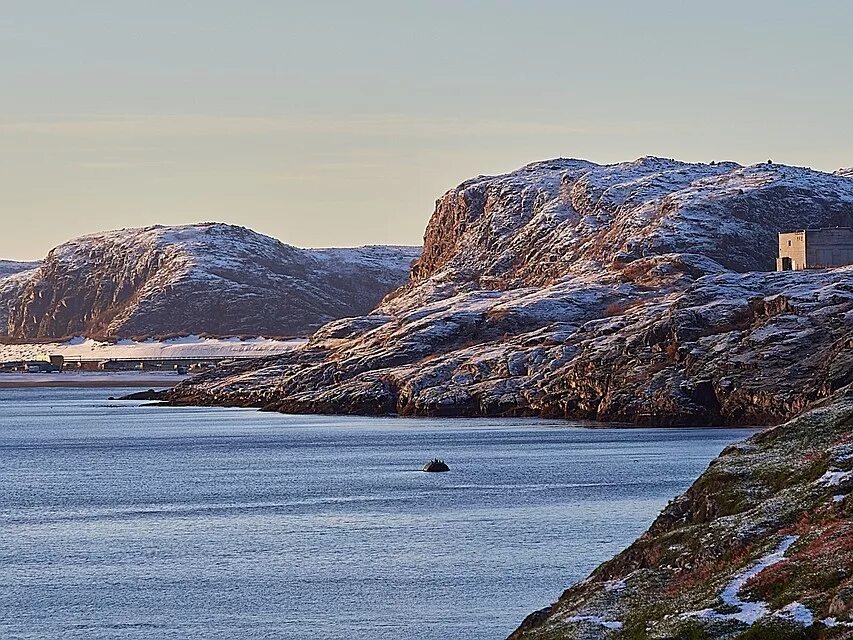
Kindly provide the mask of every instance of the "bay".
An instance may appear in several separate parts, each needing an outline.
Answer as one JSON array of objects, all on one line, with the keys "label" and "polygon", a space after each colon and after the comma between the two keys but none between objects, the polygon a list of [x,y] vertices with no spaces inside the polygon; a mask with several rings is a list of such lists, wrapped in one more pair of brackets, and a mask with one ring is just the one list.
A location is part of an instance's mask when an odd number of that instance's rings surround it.
[{"label": "bay", "polygon": [[[567,587],[641,535],[666,502],[688,487],[723,447],[754,432],[748,429],[589,428],[558,421],[507,419],[433,419],[291,416],[238,409],[154,407],[105,399],[123,390],[59,388],[0,389],[0,638],[92,638],[151,639],[192,638],[453,639],[480,640],[505,638],[528,613],[553,601]],[[435,456],[445,459],[452,471],[441,474],[421,473],[422,463]]]}]

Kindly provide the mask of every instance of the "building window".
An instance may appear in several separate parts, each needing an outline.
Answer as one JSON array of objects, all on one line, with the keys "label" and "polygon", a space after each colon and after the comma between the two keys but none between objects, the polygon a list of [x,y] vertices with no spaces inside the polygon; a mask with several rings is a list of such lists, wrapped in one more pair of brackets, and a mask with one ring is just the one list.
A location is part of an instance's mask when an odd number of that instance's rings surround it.
[{"label": "building window", "polygon": [[790,240],[789,239],[788,244],[789,247],[792,246],[792,241]]}]

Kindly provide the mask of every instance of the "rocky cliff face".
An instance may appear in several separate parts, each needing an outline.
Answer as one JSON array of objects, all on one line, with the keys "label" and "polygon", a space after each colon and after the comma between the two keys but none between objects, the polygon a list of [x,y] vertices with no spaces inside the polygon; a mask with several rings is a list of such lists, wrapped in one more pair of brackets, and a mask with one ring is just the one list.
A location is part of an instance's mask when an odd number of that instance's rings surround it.
[{"label": "rocky cliff face", "polygon": [[23,262],[0,260],[0,337],[5,335],[10,315],[28,282],[34,277],[41,263],[37,262]]},{"label": "rocky cliff face", "polygon": [[387,293],[407,280],[410,263],[419,255],[419,249],[408,247],[365,247],[354,249],[301,250],[241,227],[219,224],[201,224],[181,227],[153,227],[108,232],[79,238],[53,249],[37,269],[0,278],[0,320],[7,336],[20,341],[81,335],[98,338],[153,337],[187,334],[288,336],[308,334],[330,320],[369,312]]},{"label": "rocky cliff face", "polygon": [[618,556],[600,566],[589,578],[566,591],[554,605],[530,615],[510,640],[587,639],[765,639],[850,638],[853,633],[853,457],[853,387],[838,391],[831,400],[793,420],[726,449],[687,492],[670,503],[643,536]]},{"label": "rocky cliff face", "polygon": [[249,405],[290,412],[434,415],[545,415],[651,424],[766,424],[779,423],[852,381],[853,268],[804,273],[772,273],[779,229],[853,225],[853,181],[848,177],[781,165],[691,164],[658,158],[642,158],[634,162],[604,166],[578,160],[556,160],[533,164],[506,175],[470,179],[440,198],[426,232],[423,254],[413,267],[411,280],[367,316],[332,322],[318,331],[303,350],[263,362],[224,368],[180,386],[171,394],[174,402]]}]

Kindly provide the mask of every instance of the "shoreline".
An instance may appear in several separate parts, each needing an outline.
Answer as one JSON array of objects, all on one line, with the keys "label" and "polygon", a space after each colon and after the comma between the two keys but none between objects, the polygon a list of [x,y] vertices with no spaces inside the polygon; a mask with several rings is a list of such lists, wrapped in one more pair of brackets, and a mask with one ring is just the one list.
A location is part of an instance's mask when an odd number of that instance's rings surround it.
[{"label": "shoreline", "polygon": [[75,373],[45,374],[27,373],[13,374],[0,374],[0,389],[29,388],[123,388],[131,387],[164,389],[173,387],[190,377],[186,375],[166,374],[129,374],[115,373],[111,374],[97,373]]}]

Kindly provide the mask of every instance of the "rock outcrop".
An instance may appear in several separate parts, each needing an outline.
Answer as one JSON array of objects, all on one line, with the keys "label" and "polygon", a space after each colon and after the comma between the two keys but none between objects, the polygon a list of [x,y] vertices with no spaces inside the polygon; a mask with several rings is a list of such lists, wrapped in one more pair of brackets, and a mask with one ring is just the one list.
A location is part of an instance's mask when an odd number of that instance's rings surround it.
[{"label": "rock outcrop", "polygon": [[305,250],[293,247],[242,227],[212,223],[175,227],[153,227],[106,232],[79,238],[53,249],[37,268],[0,278],[0,334],[19,342],[81,335],[102,339],[162,337],[186,334],[292,336],[307,335],[332,319],[368,313],[386,294],[406,281],[411,262],[420,254],[418,248],[377,246],[348,249]]},{"label": "rock outcrop", "polygon": [[850,638],[853,624],[853,388],[846,387],[820,406],[789,422],[725,449],[688,491],[667,506],[645,534],[621,554],[597,568],[589,578],[565,591],[556,604],[530,615],[510,640],[603,639],[765,639]]},{"label": "rock outcrop", "polygon": [[439,472],[447,472],[450,470],[448,465],[442,460],[438,459],[432,459],[423,466],[422,471],[427,472],[434,473]]},{"label": "rock outcrop", "polygon": [[301,350],[265,361],[224,367],[178,386],[169,396],[176,403],[244,405],[289,412],[427,415],[439,416],[534,415],[658,424],[776,424],[852,381],[853,267],[818,272],[772,273],[780,229],[853,225],[853,179],[776,163],[742,167],[733,163],[689,164],[661,158],[642,158],[633,162],[603,166],[580,160],[554,160],[533,164],[506,175],[474,178],[447,192],[438,202],[426,232],[423,253],[412,269],[411,279],[368,315],[333,322],[320,329]]}]

